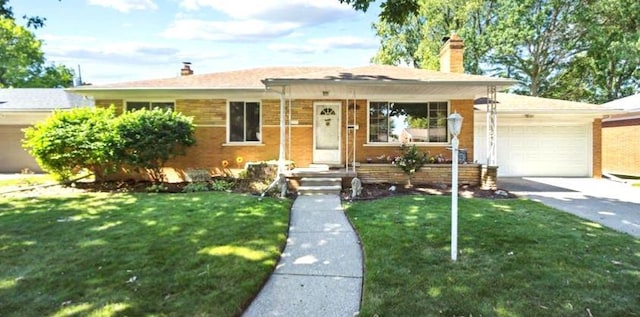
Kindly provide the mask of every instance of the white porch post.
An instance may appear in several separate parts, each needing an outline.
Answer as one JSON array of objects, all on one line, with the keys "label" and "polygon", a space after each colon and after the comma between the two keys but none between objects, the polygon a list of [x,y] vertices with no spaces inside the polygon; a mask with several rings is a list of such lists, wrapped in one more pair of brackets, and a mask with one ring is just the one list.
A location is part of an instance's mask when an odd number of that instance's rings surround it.
[{"label": "white porch post", "polygon": [[278,176],[282,177],[285,170],[285,154],[286,132],[286,121],[285,116],[286,110],[285,89],[284,85],[280,94],[280,142],[279,146],[278,169]]},{"label": "white porch post", "polygon": [[486,162],[487,166],[497,166],[497,115],[496,102],[497,104],[496,86],[487,86],[487,104],[486,121],[486,142],[487,158]]}]

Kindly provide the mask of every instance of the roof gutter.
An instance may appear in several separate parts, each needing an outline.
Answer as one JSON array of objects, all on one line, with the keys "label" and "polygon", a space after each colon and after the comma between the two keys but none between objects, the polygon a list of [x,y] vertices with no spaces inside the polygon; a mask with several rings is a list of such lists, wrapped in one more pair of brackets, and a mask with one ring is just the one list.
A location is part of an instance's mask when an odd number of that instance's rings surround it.
[{"label": "roof gutter", "polygon": [[267,87],[272,86],[308,85],[343,85],[345,84],[359,86],[391,86],[389,85],[406,86],[439,85],[446,86],[494,86],[504,88],[509,87],[518,82],[510,79],[482,80],[484,81],[474,80],[418,80],[396,79],[369,80],[359,79],[342,79],[338,78],[334,79],[286,79],[268,78],[260,81]]}]

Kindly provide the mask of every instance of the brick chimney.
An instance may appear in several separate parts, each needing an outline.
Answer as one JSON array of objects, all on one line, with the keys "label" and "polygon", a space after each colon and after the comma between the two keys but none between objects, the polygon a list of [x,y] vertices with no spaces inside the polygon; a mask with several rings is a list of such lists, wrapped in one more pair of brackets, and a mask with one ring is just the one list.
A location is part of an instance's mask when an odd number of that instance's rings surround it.
[{"label": "brick chimney", "polygon": [[440,62],[440,71],[447,73],[464,73],[463,55],[464,47],[464,43],[462,39],[454,32],[450,37],[443,38],[443,44],[440,50],[439,56]]},{"label": "brick chimney", "polygon": [[181,76],[186,76],[193,75],[194,72],[193,71],[190,66],[191,66],[191,62],[183,62],[183,67],[181,70]]}]

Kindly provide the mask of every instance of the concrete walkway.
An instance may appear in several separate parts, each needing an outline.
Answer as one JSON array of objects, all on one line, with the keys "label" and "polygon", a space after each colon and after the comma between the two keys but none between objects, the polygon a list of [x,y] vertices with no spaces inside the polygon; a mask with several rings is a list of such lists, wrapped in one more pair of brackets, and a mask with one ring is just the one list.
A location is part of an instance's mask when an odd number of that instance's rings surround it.
[{"label": "concrete walkway", "polygon": [[359,240],[342,209],[340,197],[336,195],[317,195],[313,196],[299,196],[293,204],[288,239],[283,255],[274,272],[259,294],[242,316],[248,317],[259,316],[342,316],[349,317],[358,315],[361,299],[363,271],[363,259]]},{"label": "concrete walkway", "polygon": [[581,178],[546,178],[538,177],[514,178],[500,177],[498,183],[498,187],[558,209],[568,212],[583,218],[631,235],[635,237],[640,237],[640,188],[605,179]]}]

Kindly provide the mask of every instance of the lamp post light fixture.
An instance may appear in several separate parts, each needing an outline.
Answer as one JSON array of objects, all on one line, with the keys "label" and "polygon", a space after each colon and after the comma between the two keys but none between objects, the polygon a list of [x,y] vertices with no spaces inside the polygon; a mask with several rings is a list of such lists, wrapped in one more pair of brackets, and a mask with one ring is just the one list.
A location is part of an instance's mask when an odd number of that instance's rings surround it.
[{"label": "lamp post light fixture", "polygon": [[463,117],[455,111],[454,113],[447,118],[449,132],[453,137],[451,141],[452,147],[452,173],[451,212],[451,257],[452,261],[456,261],[458,250],[457,246],[458,226],[458,177],[459,145],[458,135],[459,135],[462,127]]}]

